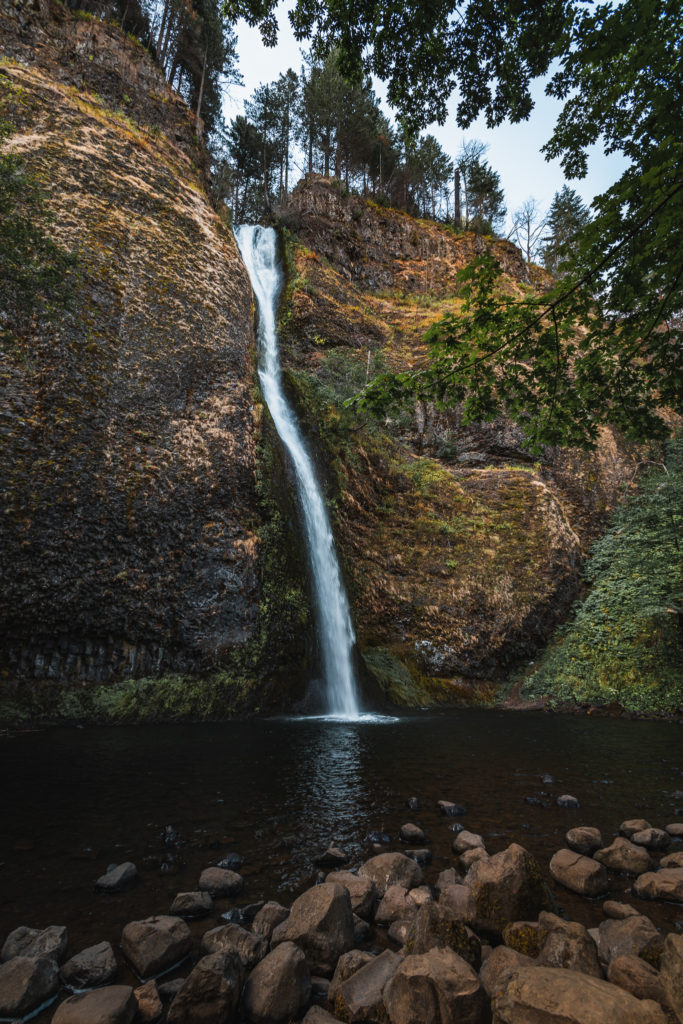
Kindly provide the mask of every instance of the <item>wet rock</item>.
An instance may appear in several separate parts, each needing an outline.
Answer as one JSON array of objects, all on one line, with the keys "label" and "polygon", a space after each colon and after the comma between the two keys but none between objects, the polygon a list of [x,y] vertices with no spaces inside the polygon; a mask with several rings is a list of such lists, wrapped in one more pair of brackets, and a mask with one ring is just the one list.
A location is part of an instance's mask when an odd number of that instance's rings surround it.
[{"label": "wet rock", "polygon": [[328,868],[338,868],[348,863],[350,858],[344,851],[339,848],[331,845],[327,850],[316,858],[315,862],[317,866]]},{"label": "wet rock", "polygon": [[339,957],[334,974],[330,983],[328,995],[330,1005],[334,1006],[340,993],[342,984],[355,973],[375,958],[374,953],[353,949]]},{"label": "wet rock", "polygon": [[132,886],[135,882],[137,878],[137,867],[131,862],[126,862],[119,865],[110,866],[104,874],[98,878],[95,884],[98,889],[108,892],[118,892],[126,889]]},{"label": "wet rock", "polygon": [[496,998],[504,989],[512,973],[517,972],[520,968],[533,966],[533,961],[530,957],[519,952],[513,948],[503,945],[495,948],[486,959],[480,970],[480,980],[489,998]]},{"label": "wet rock", "polygon": [[566,921],[550,913],[542,913],[539,918],[539,926],[547,933],[536,961],[538,966],[568,969],[599,978],[604,976],[598,960],[598,956],[595,943],[584,926],[577,922]]},{"label": "wet rock", "polygon": [[576,809],[580,808],[580,804],[577,798],[568,794],[564,794],[557,797],[557,805],[560,807],[570,809]]},{"label": "wet rock", "polygon": [[437,891],[441,891],[449,886],[458,884],[462,882],[462,878],[456,870],[453,867],[442,870],[438,876],[435,884],[435,888]]},{"label": "wet rock", "polygon": [[207,955],[198,961],[171,1004],[167,1018],[168,1024],[197,1024],[200,1020],[204,1024],[224,1024],[233,1018],[238,1004],[244,976],[244,970],[236,954],[229,952],[221,952]]},{"label": "wet rock", "polygon": [[384,1013],[383,996],[384,989],[394,975],[402,960],[399,954],[386,950],[362,967],[342,983],[339,995],[335,1002],[335,1008],[340,1010],[345,1020],[353,1024],[370,1023],[381,1019]]},{"label": "wet rock", "polygon": [[400,828],[399,837],[402,842],[409,844],[420,844],[425,842],[426,838],[424,831],[418,826],[412,823],[406,823]]},{"label": "wet rock", "polygon": [[447,817],[454,817],[466,814],[466,808],[462,805],[454,802],[443,800],[439,800],[437,803],[438,808],[443,815]]},{"label": "wet rock", "polygon": [[655,850],[662,850],[667,848],[671,842],[671,837],[666,830],[651,827],[632,834],[630,838],[632,843]]},{"label": "wet rock", "polygon": [[481,849],[485,850],[485,844],[482,836],[463,829],[455,838],[452,845],[455,852],[462,854],[470,850],[477,849]]},{"label": "wet rock", "polygon": [[658,963],[663,947],[662,937],[650,919],[642,915],[638,915],[619,920],[608,920],[601,923],[599,927],[598,953],[601,961],[608,964],[619,956],[630,954],[636,956],[642,956],[649,961]]},{"label": "wet rock", "polygon": [[58,968],[54,959],[29,957],[17,955],[0,965],[0,1019],[10,1019],[21,1018],[50,1000],[58,990]]},{"label": "wet rock", "polygon": [[110,986],[71,996],[58,1007],[52,1019],[52,1024],[131,1024],[137,1010],[137,1004],[132,987],[123,985]]},{"label": "wet rock", "polygon": [[304,953],[293,942],[285,941],[263,959],[250,975],[245,986],[242,998],[242,1010],[247,1019],[257,1024],[275,1024],[297,1018],[309,1002],[311,991],[311,977]]},{"label": "wet rock", "polygon": [[421,805],[420,801],[418,797],[413,796],[407,799],[406,804],[409,810],[413,811],[417,811],[420,809]]},{"label": "wet rock", "polygon": [[427,848],[419,848],[417,849],[409,849],[405,851],[406,856],[410,858],[420,865],[424,866],[430,863],[432,859],[432,851]]},{"label": "wet rock", "polygon": [[123,953],[137,975],[142,981],[158,975],[184,959],[191,950],[191,934],[187,925],[181,918],[169,916],[156,916],[128,923],[123,929],[120,946]]},{"label": "wet rock", "polygon": [[383,896],[388,886],[396,884],[401,885],[408,889],[418,886],[422,883],[422,871],[416,863],[401,853],[382,853],[365,862],[359,870],[359,877],[368,878],[374,882],[379,896]]},{"label": "wet rock", "polygon": [[192,892],[178,893],[174,899],[170,909],[170,915],[193,919],[198,919],[206,916],[212,912],[214,906],[212,898],[208,892]]},{"label": "wet rock", "polygon": [[679,1022],[683,1022],[683,936],[671,934],[666,937],[660,964],[660,976],[667,1003],[673,1010]]},{"label": "wet rock", "polygon": [[628,819],[621,823],[618,830],[621,835],[629,838],[633,835],[641,831],[648,829],[652,827],[649,822],[644,819]]},{"label": "wet rock", "polygon": [[264,936],[251,933],[235,923],[214,928],[203,934],[201,941],[201,950],[205,955],[220,952],[231,952],[235,953],[245,969],[252,970],[260,960],[264,958],[268,951],[268,939]]},{"label": "wet rock", "polygon": [[371,919],[377,897],[377,890],[373,880],[366,878],[362,878],[348,871],[332,872],[327,875],[325,880],[330,883],[335,883],[343,885],[349,893],[353,913],[366,920]]},{"label": "wet rock", "polygon": [[489,858],[489,854],[481,847],[475,847],[477,848],[467,850],[459,857],[459,864],[462,870],[467,873],[472,865],[478,861],[486,860]]},{"label": "wet rock", "polygon": [[547,936],[547,930],[537,921],[517,921],[509,924],[503,930],[502,937],[505,945],[526,956],[534,959],[539,955]]},{"label": "wet rock", "polygon": [[409,891],[400,885],[391,885],[387,889],[375,913],[375,923],[386,928],[395,921],[413,919],[417,913],[418,906],[410,897]]},{"label": "wet rock", "polygon": [[63,958],[66,951],[68,940],[67,927],[54,925],[42,930],[21,926],[15,929],[7,936],[0,953],[0,960],[5,961],[18,956],[31,959],[42,958],[52,959],[59,963]]},{"label": "wet rock", "polygon": [[415,954],[423,954],[434,948],[447,948],[452,950],[478,970],[481,963],[481,942],[471,929],[461,920],[452,917],[442,905],[431,902],[420,907],[413,923],[408,942],[411,952]]},{"label": "wet rock", "polygon": [[569,830],[565,837],[568,848],[583,855],[589,856],[602,847],[602,837],[600,831],[596,828],[585,826],[581,826]]},{"label": "wet rock", "polygon": [[137,1013],[136,1020],[143,1024],[152,1024],[160,1018],[163,1012],[163,1004],[155,981],[151,980],[134,990],[134,994],[137,1004]]},{"label": "wet rock", "polygon": [[582,973],[557,968],[535,967],[523,968],[511,975],[505,989],[495,1002],[493,1024],[525,1024],[532,1021],[536,1024],[629,1024],[665,1024],[666,1019],[661,1009],[653,1003],[638,1000],[620,988],[605,981]]},{"label": "wet rock", "polygon": [[408,1024],[437,1021],[441,1024],[482,1024],[486,1010],[486,997],[478,976],[468,963],[449,949],[432,949],[427,954],[407,956],[399,966],[384,990],[384,1000],[390,1024]]},{"label": "wet rock", "polygon": [[648,999],[662,1004],[665,998],[664,991],[659,974],[654,968],[639,957],[631,954],[625,954],[617,957],[610,962],[608,969],[608,980],[639,999]]},{"label": "wet rock", "polygon": [[441,891],[439,897],[439,905],[443,907],[452,919],[461,920],[468,924],[473,924],[476,917],[476,905],[472,890],[469,886],[462,884],[455,884],[444,887]]},{"label": "wet rock", "polygon": [[239,853],[232,852],[225,855],[217,864],[217,868],[238,872],[244,862],[243,858]]},{"label": "wet rock", "polygon": [[634,884],[634,892],[638,897],[646,899],[659,899],[683,903],[683,868],[665,868],[657,872],[650,872],[640,875]]},{"label": "wet rock", "polygon": [[200,890],[210,893],[215,898],[235,897],[242,891],[244,884],[242,876],[231,870],[215,867],[209,867],[201,873],[198,885]]},{"label": "wet rock", "polygon": [[630,840],[623,837],[617,837],[610,846],[598,850],[594,854],[594,859],[603,864],[611,870],[636,875],[642,874],[651,868],[651,860],[646,850],[641,846],[637,846]]},{"label": "wet rock", "polygon": [[271,948],[285,941],[293,941],[304,951],[309,967],[314,973],[328,976],[332,974],[339,956],[350,949],[353,943],[353,916],[349,894],[346,888],[336,883],[324,883],[304,892],[293,904],[288,918],[272,932]]},{"label": "wet rock", "polygon": [[683,868],[683,851],[679,851],[674,853],[668,854],[662,858],[659,864],[660,868]]},{"label": "wet rock", "polygon": [[469,871],[464,882],[472,889],[477,911],[475,930],[487,934],[500,935],[505,925],[513,921],[537,918],[540,911],[549,907],[550,898],[538,864],[532,856],[520,845],[513,843],[505,850],[485,860],[476,862]]},{"label": "wet rock", "polygon": [[256,915],[253,920],[252,925],[252,933],[265,936],[270,941],[273,930],[280,924],[288,918],[290,912],[289,909],[274,901],[268,901]]},{"label": "wet rock", "polygon": [[617,901],[609,900],[604,902],[602,908],[604,913],[608,918],[620,920],[633,916],[638,916],[639,911],[631,906]]},{"label": "wet rock", "polygon": [[109,942],[104,941],[83,950],[62,965],[60,972],[64,984],[72,990],[78,990],[94,988],[105,985],[117,974],[118,966],[112,946]]},{"label": "wet rock", "polygon": [[555,854],[550,862],[549,870],[552,878],[569,890],[588,897],[597,897],[607,892],[609,885],[606,871],[604,866],[595,860],[566,849],[562,849]]},{"label": "wet rock", "polygon": [[665,827],[668,834],[674,838],[683,838],[683,822],[678,822],[669,824]]}]

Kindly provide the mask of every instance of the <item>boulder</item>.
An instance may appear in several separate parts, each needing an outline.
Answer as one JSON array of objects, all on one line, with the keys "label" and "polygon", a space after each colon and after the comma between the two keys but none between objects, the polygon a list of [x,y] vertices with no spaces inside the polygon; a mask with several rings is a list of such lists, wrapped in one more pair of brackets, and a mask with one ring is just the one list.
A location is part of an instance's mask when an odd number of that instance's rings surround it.
[{"label": "boulder", "polygon": [[595,943],[584,926],[577,922],[566,921],[550,913],[542,913],[539,917],[539,925],[546,935],[536,962],[538,966],[568,969],[599,978],[604,976],[598,960],[598,956]]},{"label": "boulder", "polygon": [[155,981],[151,980],[134,990],[134,994],[137,1004],[137,1011],[136,1022],[140,1021],[140,1024],[152,1024],[160,1018],[163,1012],[163,1004]]},{"label": "boulder", "polygon": [[442,905],[431,902],[423,905],[418,911],[411,929],[407,945],[411,953],[423,954],[434,948],[447,948],[452,950],[478,970],[481,963],[481,942],[471,929],[461,920],[452,917]]},{"label": "boulder", "polygon": [[[526,956],[534,959],[539,955],[547,936],[547,929],[537,921],[517,921],[509,924],[503,929],[502,936],[505,945]],[[546,915],[552,918],[553,915]]]},{"label": "boulder", "polygon": [[634,892],[638,897],[646,899],[659,899],[674,902],[683,903],[683,868],[665,868],[657,872],[650,872],[640,875],[634,884]]},{"label": "boulder", "polygon": [[470,850],[479,849],[485,850],[485,844],[482,836],[464,829],[462,829],[455,838],[452,845],[454,851],[460,854]]},{"label": "boulder", "polygon": [[110,868],[101,876],[97,880],[95,884],[98,889],[108,892],[118,892],[128,888],[134,884],[137,878],[137,867],[131,862],[126,862]]},{"label": "boulder", "polygon": [[288,918],[274,929],[271,940],[271,948],[285,941],[295,942],[304,952],[310,969],[315,973],[327,977],[333,973],[339,956],[353,946],[354,923],[349,894],[345,887],[336,883],[324,883],[304,892],[293,904]]},{"label": "boulder", "polygon": [[15,929],[7,936],[0,953],[0,960],[4,962],[14,957],[19,956],[31,959],[42,958],[52,959],[59,963],[63,958],[67,948],[68,936],[66,927],[54,925],[42,930],[21,926]]},{"label": "boulder", "polygon": [[579,972],[554,968],[534,967],[521,969],[511,975],[503,992],[495,1001],[492,1024],[590,1024],[666,1024],[666,1018],[660,1007],[651,1002],[639,1000],[615,985]]},{"label": "boulder", "polygon": [[439,895],[439,905],[444,908],[452,919],[459,920],[471,925],[476,919],[476,905],[472,890],[468,885],[460,884],[449,884],[442,888]]},{"label": "boulder", "polygon": [[269,940],[275,927],[285,921],[289,915],[289,909],[274,901],[268,901],[264,905],[257,913],[254,918],[252,924],[252,934],[261,935]]},{"label": "boulder", "polygon": [[408,890],[399,885],[391,885],[387,889],[375,913],[375,923],[386,928],[396,920],[411,920],[417,913],[418,905],[412,898]]},{"label": "boulder", "polygon": [[245,1017],[256,1024],[275,1024],[299,1017],[309,1001],[311,992],[311,977],[304,953],[293,942],[285,941],[265,957],[251,973],[245,986],[242,998],[242,1009]]},{"label": "boulder", "polygon": [[683,868],[683,851],[680,851],[665,855],[659,862],[659,868]]},{"label": "boulder", "polygon": [[663,938],[650,919],[642,915],[638,915],[619,920],[608,920],[601,923],[598,930],[598,955],[603,963],[608,964],[617,957],[627,954],[642,956],[649,961],[658,963],[663,946]]},{"label": "boulder", "polygon": [[549,870],[552,878],[569,890],[588,897],[597,897],[606,893],[609,887],[608,879],[605,867],[594,859],[586,857],[567,849],[562,849],[555,854],[550,862]]},{"label": "boulder", "polygon": [[0,965],[0,1019],[11,1019],[23,1017],[49,1001],[55,996],[59,985],[57,964],[54,959],[22,956],[17,955]]},{"label": "boulder", "polygon": [[633,907],[618,901],[608,900],[603,903],[603,911],[606,917],[613,919],[617,919],[621,920],[633,916],[638,916],[639,912]]},{"label": "boulder", "polygon": [[326,877],[326,882],[341,884],[348,890],[353,913],[366,920],[371,920],[377,896],[377,890],[373,881],[368,878],[362,878],[348,871],[330,872]]},{"label": "boulder", "polygon": [[618,830],[621,835],[629,838],[633,835],[643,830],[651,828],[650,823],[644,819],[629,819],[621,823]]},{"label": "boulder", "polygon": [[135,1016],[138,1005],[131,986],[117,985],[97,989],[84,993],[73,995],[60,1004],[52,1019],[52,1024],[131,1024]]},{"label": "boulder", "polygon": [[108,984],[117,973],[118,967],[112,946],[109,942],[104,941],[85,949],[71,958],[61,967],[60,974],[65,985],[73,990],[91,989]]},{"label": "boulder", "polygon": [[381,1020],[384,1014],[383,993],[386,986],[403,960],[400,955],[389,950],[385,950],[362,967],[343,982],[334,1004],[336,1013],[350,1024],[372,1024],[376,1021]]},{"label": "boulder", "polygon": [[437,801],[437,806],[442,814],[447,817],[454,817],[466,814],[466,808],[458,803],[444,800]]},{"label": "boulder", "polygon": [[128,923],[123,929],[120,946],[123,953],[137,975],[142,980],[164,973],[187,956],[191,948],[191,934],[187,925],[181,918],[162,915]]},{"label": "boulder", "polygon": [[418,826],[412,823],[406,823],[400,828],[399,837],[402,842],[409,844],[420,844],[426,842],[426,837],[424,831]]},{"label": "boulder", "polygon": [[490,857],[487,852],[482,848],[478,847],[466,851],[459,857],[459,864],[462,871],[466,873],[475,862],[482,860],[486,860]]},{"label": "boulder", "polygon": [[334,974],[330,983],[328,993],[329,1005],[334,1006],[340,993],[342,984],[355,973],[375,958],[375,954],[357,949],[353,949],[339,957]]},{"label": "boulder", "polygon": [[315,859],[316,866],[327,868],[338,868],[348,863],[350,858],[346,853],[339,848],[332,845]]},{"label": "boulder", "polygon": [[646,850],[641,846],[637,846],[630,840],[623,837],[617,837],[610,846],[597,850],[594,854],[594,859],[603,864],[611,870],[634,875],[642,874],[651,868],[651,860]]},{"label": "boulder", "polygon": [[503,945],[495,948],[485,960],[480,971],[480,980],[488,996],[493,999],[503,991],[512,973],[517,972],[520,968],[533,966],[533,961],[530,957],[519,952],[516,949]]},{"label": "boulder", "polygon": [[379,896],[383,896],[387,888],[391,885],[397,884],[409,889],[419,886],[423,879],[422,872],[417,863],[399,852],[394,853],[382,853],[370,859],[359,868],[359,877],[367,878],[374,882]]},{"label": "boulder", "polygon": [[639,957],[631,954],[623,954],[610,961],[607,974],[609,982],[618,986],[637,998],[653,1000],[661,1004],[665,999],[664,989],[658,971]]},{"label": "boulder", "polygon": [[232,870],[215,867],[210,867],[201,872],[198,885],[200,890],[210,893],[212,897],[219,898],[232,897],[239,894],[243,890],[244,882],[242,876]]},{"label": "boulder", "polygon": [[570,829],[566,834],[566,843],[568,848],[583,855],[590,856],[596,850],[602,847],[602,837],[600,831],[596,828],[585,826],[581,826]]},{"label": "boulder", "polygon": [[167,1018],[168,1024],[228,1024],[235,1016],[244,977],[244,969],[236,954],[232,952],[217,952],[203,957],[198,961],[171,1003]]},{"label": "boulder", "polygon": [[666,830],[650,827],[632,834],[630,838],[632,843],[655,850],[662,850],[667,848],[671,842],[671,836]]},{"label": "boulder", "polygon": [[660,964],[660,976],[667,1003],[671,1007],[679,1022],[683,1023],[683,935],[669,934],[666,938]]},{"label": "boulder", "polygon": [[388,937],[402,947],[406,945],[410,939],[410,935],[413,924],[413,920],[400,920],[392,923],[387,932]]},{"label": "boulder", "polygon": [[560,807],[570,809],[576,809],[580,808],[580,804],[577,798],[568,794],[564,794],[557,797],[557,805]]},{"label": "boulder", "polygon": [[207,892],[192,892],[178,893],[174,899],[170,909],[170,915],[193,919],[198,919],[206,916],[212,912],[214,904],[211,895]]},{"label": "boulder", "polygon": [[237,924],[229,924],[211,929],[203,934],[201,941],[201,953],[206,954],[221,952],[232,952],[236,954],[244,968],[248,971],[252,970],[260,960],[264,958],[268,951],[268,941],[264,936],[252,934]]},{"label": "boulder", "polygon": [[472,865],[464,881],[472,890],[476,908],[475,930],[499,936],[506,924],[516,920],[535,919],[542,909],[548,909],[550,902],[548,890],[536,860],[522,847],[514,842],[505,850],[485,860],[479,861]]},{"label": "boulder", "polygon": [[407,956],[400,964],[384,990],[384,1001],[390,1024],[410,1024],[438,1022],[442,1024],[482,1024],[486,1018],[486,995],[477,975],[470,965],[450,949],[433,949],[424,954]]}]

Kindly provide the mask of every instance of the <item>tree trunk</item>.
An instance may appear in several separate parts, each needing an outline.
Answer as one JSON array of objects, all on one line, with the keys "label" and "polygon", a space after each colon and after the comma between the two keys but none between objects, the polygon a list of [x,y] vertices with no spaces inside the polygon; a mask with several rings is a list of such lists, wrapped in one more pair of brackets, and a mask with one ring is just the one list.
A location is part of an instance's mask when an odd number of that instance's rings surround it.
[{"label": "tree trunk", "polygon": [[460,229],[462,225],[461,198],[460,173],[456,166],[454,177],[454,224],[457,229]]},{"label": "tree trunk", "polygon": [[201,124],[201,109],[205,80],[208,46],[205,49],[202,70],[196,116],[196,135],[198,139],[200,138]]}]

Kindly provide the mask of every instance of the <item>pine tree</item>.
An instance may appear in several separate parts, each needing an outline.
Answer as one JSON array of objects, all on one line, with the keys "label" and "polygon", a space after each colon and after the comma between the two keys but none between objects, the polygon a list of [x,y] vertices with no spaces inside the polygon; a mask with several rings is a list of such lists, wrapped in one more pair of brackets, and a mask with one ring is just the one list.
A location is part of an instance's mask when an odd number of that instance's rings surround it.
[{"label": "pine tree", "polygon": [[547,217],[548,234],[543,238],[542,259],[543,265],[555,275],[561,274],[561,263],[570,257],[573,249],[572,241],[576,238],[580,230],[590,222],[589,210],[576,192],[565,184],[560,191],[555,193]]}]

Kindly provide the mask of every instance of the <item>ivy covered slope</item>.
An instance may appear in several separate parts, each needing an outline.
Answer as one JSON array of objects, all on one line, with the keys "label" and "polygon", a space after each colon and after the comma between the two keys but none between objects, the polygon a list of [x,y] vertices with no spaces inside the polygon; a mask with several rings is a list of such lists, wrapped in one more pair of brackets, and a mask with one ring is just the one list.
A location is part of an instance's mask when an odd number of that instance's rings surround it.
[{"label": "ivy covered slope", "polygon": [[457,700],[494,701],[498,682],[515,666],[526,664],[566,615],[581,586],[581,570],[586,550],[599,535],[633,473],[634,457],[609,431],[603,431],[597,452],[588,455],[572,450],[546,449],[536,461],[523,447],[520,429],[508,420],[463,428],[459,409],[441,413],[419,404],[411,412],[397,410],[382,423],[344,406],[344,401],[381,370],[417,367],[426,356],[423,332],[446,311],[457,311],[460,301],[455,274],[478,254],[492,250],[505,269],[506,287],[515,294],[546,282],[541,269],[526,266],[514,245],[473,234],[456,234],[445,227],[341,193],[336,183],[315,177],[297,187],[284,217],[289,229],[289,287],[282,320],[284,358],[289,367],[289,381],[312,435],[326,456],[327,477],[365,664],[393,699],[412,704]]},{"label": "ivy covered slope", "polygon": [[[10,305],[1,324],[0,378],[3,392],[0,453],[1,509],[0,696],[4,715],[125,717],[222,714],[264,698],[254,685],[267,658],[265,630],[269,622],[286,634],[290,618],[306,617],[305,602],[282,547],[278,514],[264,527],[264,507],[287,508],[272,491],[281,469],[259,425],[253,388],[254,352],[249,282],[231,234],[205,196],[192,116],[141,49],[112,25],[69,15],[62,6],[2,0],[1,119],[7,127],[3,151],[17,161],[14,170],[43,195],[43,209],[4,211],[14,224],[28,214],[68,258],[60,301]],[[267,563],[276,577],[269,589],[259,579]]]},{"label": "ivy covered slope", "polygon": [[578,603],[569,622],[559,630],[539,666],[521,687],[521,698],[544,698],[550,706],[575,705],[614,705],[631,711],[655,714],[677,714],[683,707],[683,438],[680,434],[666,445],[665,465],[653,468],[643,480],[639,493],[627,500],[617,511],[606,534],[595,545],[585,569],[585,577],[590,589],[584,600]]}]

